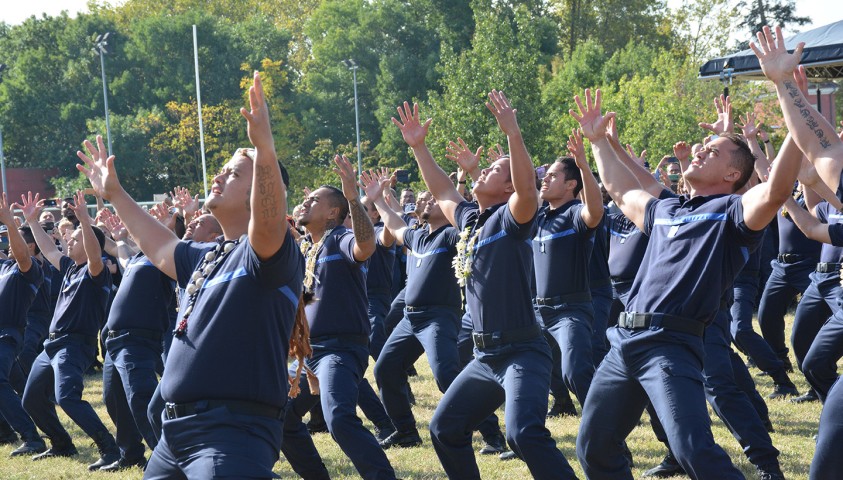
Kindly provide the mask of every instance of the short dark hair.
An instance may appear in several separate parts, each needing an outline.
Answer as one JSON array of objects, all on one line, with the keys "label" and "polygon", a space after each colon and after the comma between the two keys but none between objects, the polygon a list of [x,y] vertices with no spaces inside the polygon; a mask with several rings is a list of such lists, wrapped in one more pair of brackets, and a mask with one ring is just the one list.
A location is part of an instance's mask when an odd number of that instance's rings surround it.
[{"label": "short dark hair", "polygon": [[571,180],[576,180],[576,185],[573,194],[577,197],[583,186],[583,182],[581,172],[574,158],[570,157],[558,157],[555,162],[561,164],[563,168],[562,169],[564,173],[564,178],[566,181]]},{"label": "short dark hair", "polygon": [[35,239],[30,226],[25,225],[18,228],[19,231],[24,240],[28,244],[35,244],[35,254],[40,253],[40,250]]},{"label": "short dark hair", "polygon": [[740,190],[748,181],[754,173],[754,167],[756,159],[749,146],[743,137],[733,133],[727,133],[719,136],[729,139],[736,148],[733,152],[731,166],[739,170],[740,176],[733,186],[733,192]]},{"label": "short dark hair", "polygon": [[320,189],[327,189],[330,193],[328,200],[330,203],[331,208],[338,208],[339,210],[337,221],[341,223],[345,220],[349,213],[348,201],[346,199],[342,191],[336,187],[328,185],[323,185],[319,187]]}]

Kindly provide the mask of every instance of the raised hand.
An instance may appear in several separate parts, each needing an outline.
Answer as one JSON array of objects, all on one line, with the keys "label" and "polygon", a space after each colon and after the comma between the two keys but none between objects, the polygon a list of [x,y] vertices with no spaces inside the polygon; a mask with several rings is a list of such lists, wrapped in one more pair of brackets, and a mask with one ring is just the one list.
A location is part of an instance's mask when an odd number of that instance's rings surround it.
[{"label": "raised hand", "polygon": [[101,135],[97,135],[96,139],[97,145],[95,146],[88,140],[84,140],[84,145],[89,154],[87,155],[80,151],[77,151],[77,156],[83,161],[85,165],[77,164],[75,167],[87,177],[96,195],[106,199],[110,199],[112,194],[117,192],[122,188],[119,182],[114,165],[115,156],[108,156],[106,148]]},{"label": "raised hand", "polygon": [[429,118],[422,124],[420,120],[418,104],[414,103],[411,110],[409,103],[405,101],[402,106],[396,107],[401,121],[392,116],[391,120],[400,130],[404,140],[412,149],[423,145],[433,119]]},{"label": "raised hand", "polygon": [[186,218],[189,218],[199,210],[200,203],[198,199],[199,195],[191,196],[189,191],[189,189],[178,186],[172,191],[173,204],[175,207],[181,209],[185,214]]},{"label": "raised hand", "polygon": [[12,205],[9,204],[7,199],[5,191],[0,198],[0,223],[4,224],[9,229],[15,228],[15,217],[14,217]]},{"label": "raised hand", "polygon": [[483,149],[482,145],[474,152],[472,152],[461,138],[458,138],[459,145],[451,140],[446,148],[447,153],[446,153],[445,157],[455,162],[462,169],[468,172],[472,172],[479,167],[479,162]]},{"label": "raised hand", "polygon": [[719,97],[715,97],[714,102],[718,117],[716,122],[712,124],[706,123],[699,123],[700,127],[713,133],[719,135],[726,133],[732,133],[734,130],[734,124],[732,114],[732,107],[730,98],[721,94]]},{"label": "raised hand", "polygon": [[674,144],[673,149],[674,155],[677,159],[681,161],[685,161],[689,159],[692,152],[692,148],[687,142],[681,141]]},{"label": "raised hand", "polygon": [[149,210],[149,214],[169,229],[174,230],[176,222],[176,213],[171,214],[168,205],[162,202],[153,206]]},{"label": "raised hand", "polygon": [[124,240],[128,237],[128,231],[119,216],[115,215],[111,215],[105,222],[106,226],[110,232],[112,237],[115,241],[119,241]]},{"label": "raised hand", "polygon": [[494,148],[488,148],[487,154],[489,158],[489,163],[493,163],[500,158],[505,156],[506,154],[500,144],[496,144]]},{"label": "raised hand", "polygon": [[637,160],[638,164],[642,166],[645,164],[646,160],[647,151],[642,149],[640,155],[636,154],[631,144],[627,144],[626,149],[629,154],[632,158]]},{"label": "raised hand", "polygon": [[355,170],[345,155],[335,155],[334,162],[336,166],[332,171],[341,177],[342,189],[344,195],[347,200],[353,200],[358,198],[356,174]]},{"label": "raised hand", "polygon": [[575,160],[577,165],[581,170],[590,169],[586,157],[582,135],[579,129],[572,129],[572,133],[569,137],[567,144],[568,151]]},{"label": "raised hand", "polygon": [[520,135],[520,129],[517,120],[517,110],[512,108],[511,104],[502,91],[493,90],[488,95],[490,101],[485,104],[486,106],[495,117],[502,132],[509,137],[512,136]]},{"label": "raised hand", "polygon": [[579,110],[579,115],[573,109],[569,110],[569,114],[580,124],[582,134],[592,143],[606,137],[607,127],[609,121],[615,117],[615,112],[608,112],[605,116],[601,114],[601,109],[602,93],[599,88],[596,92],[596,96],[592,100],[591,89],[586,89],[585,93],[586,103],[584,106],[578,95],[574,97],[575,102]]},{"label": "raised hand", "polygon": [[43,207],[44,200],[39,198],[39,194],[37,193],[33,196],[30,190],[26,196],[22,194],[21,197],[22,203],[14,203],[12,207],[20,209],[23,213],[28,224],[36,223]]},{"label": "raised hand", "polygon": [[757,32],[758,44],[751,42],[750,47],[759,59],[759,63],[764,74],[770,81],[777,82],[787,80],[792,74],[799,64],[804,46],[804,42],[800,42],[793,53],[788,53],[780,25],[775,28],[775,38],[768,26],[764,26],[761,32]]},{"label": "raised hand", "polygon": [[368,198],[373,201],[375,201],[383,195],[383,190],[386,184],[381,182],[382,177],[372,170],[362,172],[359,184]]},{"label": "raised hand", "polygon": [[743,124],[741,127],[743,134],[747,139],[756,138],[759,133],[759,126],[757,122],[754,113],[749,112],[744,116],[739,117]]},{"label": "raised hand", "polygon": [[93,220],[89,214],[84,192],[78,190],[73,197],[75,202],[69,207],[72,209],[80,223],[84,225],[93,225]]},{"label": "raised hand", "polygon": [[620,144],[616,118],[612,117],[609,121],[607,125],[607,131],[606,133],[608,138],[612,140],[618,144]]},{"label": "raised hand", "polygon": [[240,113],[247,121],[247,131],[250,142],[258,149],[270,150],[274,151],[274,141],[271,130],[269,111],[265,98],[259,71],[254,71],[254,83],[249,89],[249,100],[251,111],[241,108]]}]

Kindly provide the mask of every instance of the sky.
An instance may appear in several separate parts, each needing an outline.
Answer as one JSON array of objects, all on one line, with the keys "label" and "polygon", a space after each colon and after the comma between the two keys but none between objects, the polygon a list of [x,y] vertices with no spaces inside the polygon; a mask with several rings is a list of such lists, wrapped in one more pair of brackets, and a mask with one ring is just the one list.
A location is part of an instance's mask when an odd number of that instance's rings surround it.
[{"label": "sky", "polygon": [[[20,23],[31,15],[39,16],[43,13],[53,16],[58,14],[63,10],[67,10],[72,17],[79,11],[86,11],[87,0],[3,0],[4,5],[0,10],[0,21],[13,25]],[[818,26],[843,20],[843,1],[837,0],[796,0],[797,15],[810,17],[815,20],[813,26]],[[672,8],[678,8],[682,6],[683,0],[667,0],[668,5]],[[813,25],[807,25],[799,29],[802,31],[809,30]],[[111,3],[119,4],[121,0],[111,0]]]}]

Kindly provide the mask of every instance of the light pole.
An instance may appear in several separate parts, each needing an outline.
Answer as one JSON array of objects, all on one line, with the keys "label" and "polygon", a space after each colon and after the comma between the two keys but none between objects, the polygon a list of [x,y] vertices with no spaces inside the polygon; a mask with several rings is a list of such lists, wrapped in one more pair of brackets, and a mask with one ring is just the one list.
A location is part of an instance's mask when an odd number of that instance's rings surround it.
[{"label": "light pole", "polygon": [[98,35],[94,41],[95,47],[92,49],[96,55],[98,52],[101,62],[101,70],[102,78],[105,113],[106,131],[107,135],[108,151],[110,157],[112,153],[112,144],[110,134],[109,112],[108,103],[106,77],[104,67],[104,55],[109,54],[105,47],[108,45],[107,40],[111,32],[107,32],[102,35]]},{"label": "light pole", "polygon": [[[359,117],[357,86],[356,73],[358,66],[353,59],[342,60],[342,63],[353,72],[354,100],[355,115],[356,137],[358,168],[358,179],[362,174],[362,159],[360,138]],[[360,195],[363,196],[362,188],[360,188]]]},{"label": "light pole", "polygon": [[[0,177],[2,177],[2,189],[3,193],[8,193],[7,188],[6,182],[5,159],[3,151],[2,133],[2,129],[0,129]],[[6,69],[6,64],[0,64],[0,73]]]}]

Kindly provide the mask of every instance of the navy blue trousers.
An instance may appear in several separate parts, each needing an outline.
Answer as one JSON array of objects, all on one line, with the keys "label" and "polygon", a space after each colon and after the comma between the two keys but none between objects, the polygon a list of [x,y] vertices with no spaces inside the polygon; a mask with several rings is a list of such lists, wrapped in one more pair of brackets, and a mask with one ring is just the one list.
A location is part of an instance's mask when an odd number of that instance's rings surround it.
[{"label": "navy blue trousers", "polygon": [[53,445],[60,447],[72,444],[72,440],[57,416],[55,405],[51,399],[53,393],[56,402],[73,421],[92,439],[100,439],[103,435],[112,436],[89,403],[82,399],[84,386],[83,375],[93,362],[96,356],[96,348],[67,338],[45,341],[44,350],[35,359],[22,398],[24,408],[36,424],[50,439]]},{"label": "navy blue trousers", "polygon": [[837,371],[837,362],[843,355],[843,312],[838,310],[822,327],[814,340],[803,362],[803,373],[821,400],[825,402],[827,395],[838,378]]},{"label": "navy blue trousers", "polygon": [[0,329],[0,419],[4,419],[14,430],[26,437],[37,437],[36,427],[32,420],[23,408],[20,397],[16,393],[9,381],[10,373],[14,366],[19,349],[20,334],[16,330],[12,332],[6,330],[14,329]]},{"label": "navy blue trousers", "polygon": [[820,418],[816,448],[810,470],[810,480],[836,480],[840,478],[840,474],[843,470],[843,458],[840,448],[843,443],[843,383],[838,378],[826,398]]},{"label": "navy blue trousers", "polygon": [[655,329],[636,331],[613,327],[608,332],[611,349],[595,373],[583,412],[577,442],[577,455],[587,477],[591,479],[633,479],[623,445],[626,438],[635,427],[649,400],[664,427],[668,442],[678,461],[692,478],[728,478],[743,479],[743,475],[735,468],[727,454],[714,441],[707,412],[702,372],[704,351],[702,339],[688,334]]},{"label": "navy blue trousers", "polygon": [[160,341],[134,337],[125,333],[120,336],[106,340],[107,349],[103,369],[103,397],[108,413],[116,427],[116,439],[122,457],[131,461],[143,458],[144,453],[143,439],[152,451],[159,441],[147,416],[147,410],[158,383],[157,373],[161,359],[162,347]]},{"label": "navy blue trousers", "polygon": [[46,316],[28,315],[20,352],[19,352],[16,364],[12,368],[10,379],[13,387],[17,392],[22,394],[25,387],[26,380],[30,372],[34,360],[43,349],[43,344],[48,332],[51,318]]},{"label": "navy blue trousers", "polygon": [[777,356],[781,359],[786,359],[789,350],[785,342],[785,325],[784,318],[788,308],[795,298],[797,294],[805,292],[810,283],[809,275],[816,269],[816,258],[811,258],[792,264],[784,264],[776,260],[771,261],[772,270],[764,289],[758,311],[758,320],[762,335]]},{"label": "navy blue trousers", "polygon": [[741,272],[736,279],[733,286],[734,300],[730,310],[731,314],[730,331],[731,337],[738,349],[753,360],[759,369],[769,374],[776,380],[781,379],[786,374],[783,362],[763,337],[756,332],[753,327],[753,315],[756,299],[758,295],[759,279],[757,272]]},{"label": "navy blue trousers", "polygon": [[[553,306],[543,306],[539,307],[547,331],[555,341],[551,345],[555,360],[557,356],[560,362],[562,378],[567,389],[574,393],[581,405],[584,404],[594,374],[593,339],[592,327],[595,317],[591,302],[583,302]],[[605,325],[601,329],[605,333]]]},{"label": "navy blue trousers", "polygon": [[805,291],[796,310],[791,338],[791,342],[799,369],[804,371],[803,365],[816,336],[827,321],[840,310],[840,301],[841,289],[839,272],[824,273],[814,272],[810,275],[811,283]]},{"label": "navy blue trousers", "polygon": [[606,331],[611,322],[610,315],[613,303],[614,291],[611,283],[607,285],[591,289],[593,314],[592,333],[592,344],[593,366],[596,368],[608,352],[609,348]]},{"label": "navy blue trousers", "polygon": [[[472,337],[473,326],[469,312],[466,311],[462,317],[458,335],[457,346],[460,359],[460,369],[464,368],[474,359],[474,347]],[[476,427],[483,438],[489,438],[503,435],[499,425],[499,421],[494,411]]]},{"label": "navy blue trousers", "polygon": [[402,288],[392,301],[389,311],[384,319],[384,330],[387,337],[391,334],[392,331],[404,317],[404,309],[406,305],[405,298],[405,289]]},{"label": "navy blue trousers", "polygon": [[455,308],[439,307],[431,307],[421,311],[406,312],[405,317],[391,333],[374,367],[374,372],[384,406],[396,429],[402,432],[416,430],[415,421],[405,387],[408,380],[407,371],[424,352],[427,357],[434,378],[440,391],[444,393],[459,373],[460,369],[460,361],[457,343],[460,320],[459,312]]},{"label": "navy blue trousers", "polygon": [[163,434],[148,463],[143,478],[147,480],[156,480],[230,478],[278,478],[271,470],[279,456],[283,426],[282,420],[267,417],[232,413],[225,407],[218,407],[173,420],[163,420]]},{"label": "navy blue trousers", "polygon": [[280,449],[295,471],[309,472],[320,471],[321,460],[302,420],[302,415],[320,401],[327,427],[332,437],[352,462],[360,475],[367,480],[395,478],[395,473],[384,452],[373,435],[364,425],[356,413],[359,390],[368,361],[369,352],[366,347],[338,340],[330,340],[313,346],[313,356],[306,362],[319,378],[320,395],[314,396],[309,392],[306,379],[301,380],[302,392],[288,403],[284,427],[284,441]]},{"label": "navy blue trousers", "polygon": [[552,360],[549,347],[542,336],[534,340],[498,346],[476,351],[476,358],[463,369],[445,393],[434,413],[430,423],[431,441],[447,476],[453,479],[479,479],[480,477],[471,442],[471,432],[501,404],[505,403],[506,440],[509,446],[527,465],[534,479],[566,479],[576,477],[545,425]]},{"label": "navy blue trousers", "polygon": [[385,329],[385,319],[389,312],[392,298],[389,293],[368,293],[368,315],[371,328],[369,350],[373,359],[377,360],[388,336]]}]

